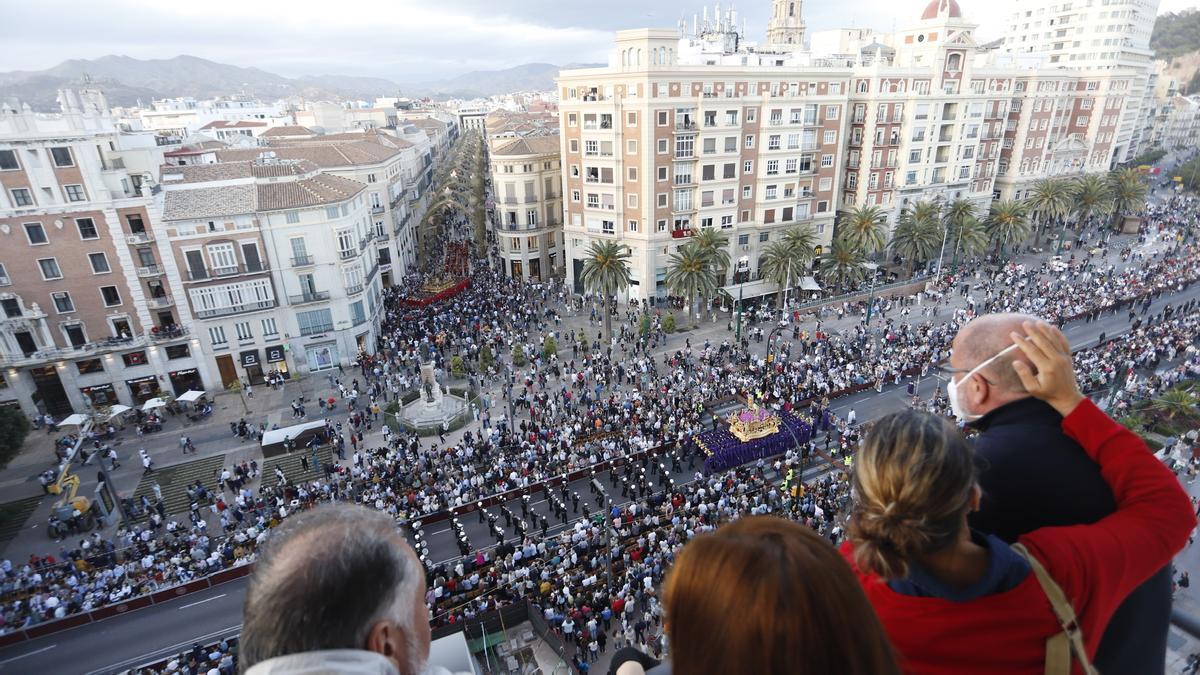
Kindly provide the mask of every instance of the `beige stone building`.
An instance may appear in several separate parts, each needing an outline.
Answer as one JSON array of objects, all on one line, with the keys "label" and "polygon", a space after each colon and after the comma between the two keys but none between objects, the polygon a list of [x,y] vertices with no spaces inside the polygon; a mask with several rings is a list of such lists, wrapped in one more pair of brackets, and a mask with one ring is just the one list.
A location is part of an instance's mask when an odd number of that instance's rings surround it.
[{"label": "beige stone building", "polygon": [[505,272],[508,276],[539,282],[562,271],[562,172],[558,134],[549,135],[532,135],[513,138],[501,137],[490,139],[490,165],[493,187],[492,230]]}]

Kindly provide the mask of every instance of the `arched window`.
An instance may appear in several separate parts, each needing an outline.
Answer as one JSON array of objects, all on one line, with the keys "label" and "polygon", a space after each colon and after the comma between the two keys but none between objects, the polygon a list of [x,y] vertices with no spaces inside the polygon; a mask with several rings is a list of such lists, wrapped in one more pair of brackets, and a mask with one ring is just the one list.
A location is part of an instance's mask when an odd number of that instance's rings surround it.
[{"label": "arched window", "polygon": [[634,65],[640,67],[641,61],[642,49],[639,48],[636,52],[635,63]]},{"label": "arched window", "polygon": [[795,4],[796,3],[793,2],[789,3],[788,17],[794,17],[795,15]]},{"label": "arched window", "polygon": [[947,70],[951,72],[958,72],[961,68],[962,55],[958,53],[951,53],[947,60]]}]

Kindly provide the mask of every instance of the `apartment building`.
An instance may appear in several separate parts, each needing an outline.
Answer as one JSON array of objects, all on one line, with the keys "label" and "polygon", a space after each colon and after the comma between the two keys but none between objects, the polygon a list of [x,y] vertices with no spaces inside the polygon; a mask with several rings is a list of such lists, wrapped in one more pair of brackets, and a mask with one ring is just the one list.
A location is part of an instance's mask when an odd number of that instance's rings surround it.
[{"label": "apartment building", "polygon": [[847,169],[843,186],[843,206],[882,206],[893,220],[906,205],[922,199],[967,199],[975,202],[982,213],[993,199],[1017,197],[1033,182],[1047,176],[1106,170],[1110,164],[1116,130],[1133,71],[1033,68],[979,47],[974,36],[977,25],[966,20],[954,0],[933,0],[913,25],[886,38],[892,45],[874,44],[863,47],[855,63],[850,99],[851,124],[848,136]]},{"label": "apartment building", "polygon": [[352,363],[359,351],[373,351],[381,302],[380,268],[366,184],[327,173],[307,159],[282,159],[267,155],[252,160],[163,168],[163,219],[165,238],[158,244],[164,257],[173,261],[167,275],[175,296],[186,300],[179,310],[199,337],[223,387],[239,379],[260,382],[264,372],[275,369],[287,373],[318,371]]},{"label": "apartment building", "polygon": [[[542,281],[561,271],[562,251],[562,171],[558,133],[550,135],[530,135],[513,138],[501,137],[489,139],[492,182],[494,192],[492,221],[496,244],[507,276],[533,281]],[[585,176],[585,182],[600,183],[600,170],[596,169],[594,179]]]},{"label": "apartment building", "polygon": [[1048,66],[1091,71],[1115,69],[1133,71],[1113,146],[1114,162],[1127,161],[1142,151],[1147,119],[1154,112],[1146,105],[1145,94],[1150,84],[1153,54],[1149,43],[1160,0],[1023,0],[1013,4],[1014,9],[1007,24],[1002,49],[1013,54],[1037,56]]},{"label": "apartment building", "polygon": [[810,67],[794,49],[752,52],[739,48],[743,37],[728,16],[698,24],[694,33],[681,39],[676,30],[645,29],[618,32],[608,67],[563,71],[557,79],[564,178],[564,241],[567,279],[578,293],[584,291],[581,279],[585,253],[593,240],[620,240],[632,253],[632,282],[626,296],[644,300],[668,295],[664,280],[670,255],[701,229],[718,228],[729,234],[732,265],[725,283],[742,284],[758,279],[758,256],[766,245],[796,223],[810,223],[825,243],[831,239],[843,171],[850,68]]},{"label": "apartment building", "polygon": [[27,108],[0,107],[0,307],[0,404],[17,405],[28,415],[45,412],[60,416],[115,404],[136,405],[161,392],[179,393],[209,381],[198,343],[176,309],[164,275],[167,266],[156,246],[155,176],[166,149],[152,133],[120,133],[99,90],[62,91],[60,95],[61,114],[34,114]]}]

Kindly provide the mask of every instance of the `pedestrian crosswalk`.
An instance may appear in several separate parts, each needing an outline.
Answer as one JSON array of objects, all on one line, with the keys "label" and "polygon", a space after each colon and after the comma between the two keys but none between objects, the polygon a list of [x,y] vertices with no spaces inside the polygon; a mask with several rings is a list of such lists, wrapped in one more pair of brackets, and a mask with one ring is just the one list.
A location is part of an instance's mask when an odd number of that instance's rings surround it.
[{"label": "pedestrian crosswalk", "polygon": [[153,486],[156,482],[161,490],[166,513],[170,516],[185,514],[190,510],[191,501],[187,493],[188,486],[193,485],[198,481],[211,492],[220,493],[218,482],[220,471],[225,464],[225,455],[221,454],[172,465],[143,475],[133,495],[135,503],[140,502],[141,495],[145,495],[153,502],[155,498]]},{"label": "pedestrian crosswalk", "polygon": [[[300,448],[290,454],[285,453],[264,460],[262,466],[262,472],[260,477],[265,484],[272,485],[276,483],[275,467],[280,467],[288,480],[293,483],[300,483],[325,477],[321,465],[330,463],[333,454],[331,447],[322,447],[317,450],[318,463],[312,462],[312,451],[305,448]],[[309,465],[306,471],[303,466],[302,457],[307,460]]]}]

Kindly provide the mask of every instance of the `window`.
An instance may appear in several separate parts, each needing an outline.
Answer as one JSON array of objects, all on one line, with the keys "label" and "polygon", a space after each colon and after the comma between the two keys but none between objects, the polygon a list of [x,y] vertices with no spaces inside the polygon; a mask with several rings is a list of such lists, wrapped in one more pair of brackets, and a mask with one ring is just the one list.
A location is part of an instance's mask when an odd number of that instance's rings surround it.
[{"label": "window", "polygon": [[340,213],[338,207],[334,206],[326,206],[326,215],[327,219],[335,219],[339,217]]},{"label": "window", "polygon": [[89,253],[88,257],[94,274],[102,274],[111,272],[111,267],[107,261],[106,254],[102,252],[98,252],[94,253]]},{"label": "window", "polygon": [[637,232],[639,228],[638,227],[639,220],[628,220],[628,232]]},{"label": "window", "polygon": [[166,355],[169,360],[179,359],[188,357],[190,353],[189,345],[185,344],[181,344],[179,345],[171,345],[166,347],[165,350]]},{"label": "window", "polygon": [[130,367],[147,364],[146,351],[138,351],[124,354],[121,356],[126,367]]},{"label": "window", "polygon": [[86,374],[104,371],[102,359],[88,359],[76,362],[77,368],[80,374]]},{"label": "window", "polygon": [[80,234],[81,239],[98,239],[99,237],[93,218],[76,218],[75,223]]},{"label": "window", "polygon": [[208,329],[211,343],[215,346],[227,344],[224,328],[221,326],[215,326]]},{"label": "window", "polygon": [[658,154],[667,154],[669,150],[669,145],[667,139],[659,139],[657,142],[657,150]]},{"label": "window", "polygon": [[75,310],[70,294],[66,292],[56,292],[51,294],[55,306],[56,312],[60,314],[74,312]]},{"label": "window", "polygon": [[68,202],[78,202],[85,201],[86,197],[82,185],[65,185],[64,188]]},{"label": "window", "polygon": [[758,238],[759,243],[764,243],[769,241],[769,233],[765,232],[761,232],[763,233],[759,233],[759,240]]},{"label": "window", "polygon": [[235,323],[235,330],[239,341],[248,341],[253,339],[253,335],[251,331],[250,324],[248,321],[244,321]]},{"label": "window", "polygon": [[750,149],[754,147],[754,135],[747,135],[745,138],[745,148]]},{"label": "window", "polygon": [[49,243],[44,227],[41,223],[25,223],[23,226],[28,240],[31,245],[40,245]]},{"label": "window", "polygon": [[48,280],[61,279],[63,275],[59,266],[55,258],[46,258],[44,259],[39,259],[38,263],[43,279]]},{"label": "window", "polygon": [[668,122],[668,111],[657,111],[657,126],[667,126]]},{"label": "window", "polygon": [[329,308],[295,313],[301,335],[310,335],[330,331],[333,329],[332,315]]},{"label": "window", "polygon": [[744,160],[744,173],[749,174],[753,173],[753,160]]},{"label": "window", "polygon": [[261,322],[264,336],[273,336],[278,334],[276,326],[276,322],[274,318],[263,318]]},{"label": "window", "polygon": [[29,206],[33,205],[32,194],[29,189],[21,188],[11,189],[10,192],[15,207]]},{"label": "window", "polygon": [[821,167],[829,167],[833,166],[834,155],[830,154],[823,154],[821,158]]},{"label": "window", "polygon": [[104,286],[99,288],[106,307],[116,306],[122,304],[121,298],[117,286]]},{"label": "window", "polygon": [[300,222],[299,212],[292,210],[285,213],[286,222],[289,224],[295,224]]},{"label": "window", "polygon": [[629,167],[627,171],[627,180],[632,182],[637,181],[637,167]]},{"label": "window", "polygon": [[69,147],[53,147],[49,149],[53,163],[58,167],[73,167],[74,163],[71,151]]},{"label": "window", "polygon": [[749,244],[749,234],[739,234],[738,237],[738,245],[745,246]]},{"label": "window", "polygon": [[839,115],[839,106],[834,105],[830,105],[825,107],[825,120],[834,120],[838,119]]},{"label": "window", "polygon": [[20,165],[17,159],[17,153],[13,150],[0,150],[0,170],[16,170],[20,169]]},{"label": "window", "polygon": [[826,130],[823,134],[823,143],[826,145],[830,145],[836,143],[836,130]]}]

